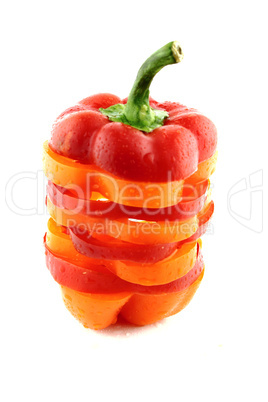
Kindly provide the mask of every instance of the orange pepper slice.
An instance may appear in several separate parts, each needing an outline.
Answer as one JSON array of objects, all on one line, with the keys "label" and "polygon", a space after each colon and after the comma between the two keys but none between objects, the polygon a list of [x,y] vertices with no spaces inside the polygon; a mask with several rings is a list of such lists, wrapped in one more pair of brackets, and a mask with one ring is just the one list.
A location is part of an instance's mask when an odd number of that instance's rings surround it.
[{"label": "orange pepper slice", "polygon": [[116,260],[111,262],[107,266],[109,270],[121,278],[129,282],[147,286],[165,284],[173,281],[187,274],[195,264],[197,249],[197,241],[184,244],[180,247],[170,256],[154,264],[147,264]]},{"label": "orange pepper slice", "polygon": [[210,158],[200,163],[199,163],[197,171],[185,180],[185,183],[190,184],[195,184],[203,181],[209,179],[210,176],[215,172],[218,155],[218,151],[216,151]]},{"label": "orange pepper slice", "polygon": [[[57,256],[68,261],[72,262],[81,267],[86,268],[94,269],[95,268],[101,271],[106,272],[106,268],[103,269],[103,260],[98,260],[85,256],[77,251],[74,247],[70,237],[67,232],[65,227],[56,224],[56,223],[51,217],[47,224],[47,230],[45,238],[45,242],[49,249]],[[99,266],[98,268],[95,266]]]},{"label": "orange pepper slice", "polygon": [[47,178],[54,183],[72,190],[80,199],[90,199],[92,192],[100,193],[104,197],[111,201],[126,205],[147,208],[160,208],[177,204],[181,198],[183,181],[177,181],[162,183],[154,183],[140,182],[132,183],[117,177],[93,165],[83,164],[69,158],[59,155],[51,150],[46,140],[43,149],[43,169]]},{"label": "orange pepper slice", "polygon": [[192,268],[196,262],[197,246],[197,241],[195,241],[178,246],[178,249],[168,257],[154,264],[144,264],[127,261],[111,260],[100,260],[87,257],[77,252],[73,245],[70,237],[66,232],[66,228],[57,225],[51,217],[48,222],[48,227],[46,237],[46,246],[57,256],[84,268],[97,269],[103,272],[107,269],[121,278],[129,282],[148,286],[165,284],[173,281],[187,274]]},{"label": "orange pepper slice", "polygon": [[[43,148],[43,169],[45,174],[49,180],[56,184],[71,190],[81,199],[90,199],[93,192],[101,194],[105,198],[123,205],[147,208],[164,208],[176,204],[180,201],[182,194],[184,181],[173,181],[162,183],[137,182],[133,183],[119,178],[101,169],[94,165],[83,164],[77,161],[60,155],[52,151],[46,141]],[[215,169],[217,154],[216,152],[212,157],[207,160],[200,163],[197,171],[193,175],[186,179],[186,183],[195,183],[207,180]]]},{"label": "orange pepper slice", "polygon": [[138,325],[145,325],[153,323],[161,319],[177,313],[181,310],[189,303],[196,291],[203,277],[204,271],[202,256],[199,254],[196,270],[201,272],[192,284],[184,288],[182,281],[182,289],[177,291],[170,291],[168,284],[164,291],[158,292],[157,287],[153,286],[151,291],[143,293],[138,290],[128,291],[121,290],[121,291],[109,293],[87,293],[71,289],[65,286],[61,286],[64,303],[73,316],[81,322],[86,327],[94,329],[101,329],[115,323],[119,314],[129,322]]},{"label": "orange pepper slice", "polygon": [[[58,224],[67,227],[72,226],[76,226],[81,230],[86,230],[96,237],[104,234],[127,242],[139,244],[145,244],[170,243],[182,241],[192,236],[198,230],[198,214],[188,220],[182,221],[160,221],[156,222],[148,221],[141,221],[134,219],[128,219],[112,220],[95,217],[90,216],[73,212],[73,211],[60,208],[55,206],[48,197],[47,200],[47,208],[50,215]],[[203,209],[199,212],[202,213]]]}]

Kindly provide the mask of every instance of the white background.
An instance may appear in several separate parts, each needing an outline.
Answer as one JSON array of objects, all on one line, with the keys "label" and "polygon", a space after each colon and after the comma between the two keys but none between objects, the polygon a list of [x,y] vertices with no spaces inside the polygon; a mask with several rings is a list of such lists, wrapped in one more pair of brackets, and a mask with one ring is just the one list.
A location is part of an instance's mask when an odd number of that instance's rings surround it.
[{"label": "white background", "polygon": [[[267,90],[267,15],[264,1],[152,1],[25,1],[9,1],[1,6],[1,178],[1,349],[2,383],[0,391],[2,401],[126,401],[176,400],[185,401],[267,401],[267,342],[268,270],[266,246],[267,232],[267,210],[262,211],[267,195]],[[154,51],[171,40],[180,41],[185,56],[182,64],[167,67],[158,74],[151,87],[151,95],[158,100],[172,100],[197,108],[213,120],[219,131],[219,161],[213,180],[216,210],[213,220],[213,232],[203,237],[206,274],[198,292],[188,307],[178,315],[146,328],[115,327],[97,332],[85,329],[73,319],[63,305],[58,285],[54,282],[45,266],[42,237],[46,229],[47,218],[44,207],[44,181],[41,172],[42,143],[49,138],[51,125],[58,114],[84,97],[100,92],[111,92],[123,97],[127,96],[141,63]],[[26,172],[32,177],[18,182],[13,186],[10,200],[10,181],[14,175]],[[8,192],[6,202],[4,195],[6,187]]]}]

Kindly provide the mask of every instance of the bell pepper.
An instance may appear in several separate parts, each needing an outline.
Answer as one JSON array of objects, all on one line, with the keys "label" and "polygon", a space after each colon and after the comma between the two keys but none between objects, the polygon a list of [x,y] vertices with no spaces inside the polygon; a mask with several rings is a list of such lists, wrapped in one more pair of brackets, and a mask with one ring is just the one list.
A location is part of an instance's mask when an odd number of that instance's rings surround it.
[{"label": "bell pepper", "polygon": [[47,207],[51,216],[44,240],[47,266],[54,279],[60,284],[65,305],[76,318],[86,327],[100,329],[116,322],[118,314],[131,323],[138,325],[146,325],[176,313],[186,306],[193,296],[203,277],[204,271],[200,236],[205,232],[214,210],[214,206],[209,189],[209,179],[215,168],[217,157],[217,133],[214,124],[196,110],[173,102],[158,103],[149,96],[149,87],[154,77],[164,66],[180,62],[183,56],[178,42],[171,42],[160,49],[147,59],[140,69],[128,98],[122,99],[112,94],[97,94],[84,99],[58,116],[53,126],[50,141],[44,144],[43,163],[44,171],[49,181],[47,188]]}]

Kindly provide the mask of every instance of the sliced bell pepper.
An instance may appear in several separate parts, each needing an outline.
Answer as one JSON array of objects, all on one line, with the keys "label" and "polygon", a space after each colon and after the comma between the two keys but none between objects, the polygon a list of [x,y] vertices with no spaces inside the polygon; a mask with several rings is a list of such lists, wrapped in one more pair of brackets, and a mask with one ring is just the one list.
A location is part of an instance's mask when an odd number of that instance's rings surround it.
[{"label": "sliced bell pepper", "polygon": [[120,314],[126,321],[135,325],[143,326],[144,325],[152,324],[164,318],[166,318],[178,313],[187,306],[192,299],[202,280],[204,273],[204,268],[198,277],[191,285],[184,289],[176,292],[167,294],[147,295],[136,294],[130,298],[128,302],[121,308]]},{"label": "sliced bell pepper", "polygon": [[153,54],[141,67],[129,97],[123,100],[112,94],[98,94],[84,99],[61,114],[54,123],[50,142],[44,144],[43,167],[49,182],[48,187],[47,206],[51,217],[44,240],[47,266],[53,277],[61,286],[64,302],[73,315],[87,327],[98,329],[103,328],[115,322],[119,313],[129,322],[138,325],[145,325],[179,312],[191,299],[203,277],[204,269],[199,236],[203,234],[213,213],[214,205],[207,190],[209,177],[214,172],[217,156],[217,134],[214,124],[196,110],[171,102],[159,103],[149,97],[149,88],[155,74],[166,65],[180,62],[183,56],[178,42],[171,42]]},{"label": "sliced bell pepper", "polygon": [[193,297],[203,278],[204,270],[192,284],[186,288],[173,293],[152,295],[135,294],[133,295],[126,292],[120,292],[113,294],[97,294],[78,292],[65,286],[61,286],[63,300],[70,313],[87,328],[98,330],[103,329],[117,322],[118,316],[122,317],[128,322],[138,326],[142,326],[152,324],[162,319],[173,315],[177,313],[187,306]]},{"label": "sliced bell pepper", "polygon": [[96,193],[92,193],[92,200],[81,199],[76,196],[69,190],[63,187],[56,185],[50,181],[48,182],[47,189],[47,194],[52,202],[55,206],[64,209],[94,217],[98,217],[107,218],[111,220],[126,218],[132,218],[142,220],[158,220],[162,221],[167,219],[172,221],[177,220],[185,220],[192,217],[201,211],[204,204],[209,186],[209,180],[194,185],[188,184],[183,186],[182,198],[178,204],[164,208],[152,209],[127,206],[110,201],[106,199],[93,199],[94,195],[96,198]]},{"label": "sliced bell pepper", "polygon": [[[45,141],[43,155],[43,169],[45,174],[49,180],[58,185],[73,191],[78,198],[90,199],[93,190],[109,200],[120,204],[144,208],[164,208],[172,205],[176,205],[181,199],[183,187],[183,180],[158,183],[142,182],[131,182],[112,175],[93,165],[87,165],[63,156],[59,155],[51,150],[47,142]],[[207,180],[215,169],[216,161],[216,154],[205,161],[199,164],[197,171],[193,175],[193,182],[201,182]],[[191,184],[191,176],[186,180]]]},{"label": "sliced bell pepper", "polygon": [[[80,253],[75,249],[72,242],[67,228],[63,226],[57,225],[55,221],[51,217],[47,224],[47,230],[46,234],[44,238],[44,244],[57,256],[85,268],[92,266],[101,271],[106,272],[106,267],[105,269],[104,263],[101,259],[97,260],[95,258],[91,258]],[[99,268],[96,267],[99,266]]]},{"label": "sliced bell pepper", "polygon": [[187,306],[194,295],[203,277],[205,267],[200,253],[192,273],[189,273],[186,280],[175,281],[170,284],[162,286],[137,286],[131,290],[125,291],[117,287],[113,292],[102,291],[89,293],[75,290],[65,285],[61,285],[63,299],[66,306],[76,319],[78,319],[85,327],[95,329],[102,329],[116,322],[119,314],[129,322],[138,325],[145,325],[150,324],[175,314]]},{"label": "sliced bell pepper", "polygon": [[112,264],[106,264],[109,270],[119,277],[129,282],[148,286],[165,284],[173,281],[187,274],[191,270],[195,263],[196,259],[197,241],[192,241],[194,242],[186,243],[180,246],[168,257],[156,263],[148,264],[143,263],[141,264],[130,261],[115,260]]},{"label": "sliced bell pepper", "polygon": [[104,293],[94,294],[78,292],[65,286],[61,286],[63,300],[66,307],[70,312],[84,327],[98,330],[103,329],[117,322],[117,318],[120,311],[132,296],[129,292],[121,292],[110,294],[102,294]]},{"label": "sliced bell pepper", "polygon": [[199,216],[203,216],[204,212],[207,208],[206,204],[200,212],[192,218],[185,221],[172,221],[156,222],[127,220],[109,221],[108,219],[96,218],[91,218],[86,215],[76,214],[57,207],[53,205],[49,198],[47,200],[47,206],[50,216],[60,225],[70,227],[77,226],[82,233],[88,232],[96,238],[105,234],[114,238],[131,243],[138,244],[163,244],[182,241],[192,236],[197,230],[199,226]]},{"label": "sliced bell pepper", "polygon": [[[87,165],[60,155],[52,151],[45,141],[43,155],[43,170],[48,179],[55,184],[70,190],[80,199],[90,199],[93,191],[99,193],[104,197],[114,202],[125,205],[144,208],[164,208],[172,205],[176,205],[181,200],[184,180],[153,183],[141,181],[137,182],[124,180],[109,173],[93,165]],[[187,178],[187,183],[193,183],[206,181],[215,169],[217,154],[213,155],[209,159],[199,164],[197,170],[192,177]]]},{"label": "sliced bell pepper", "polygon": [[97,265],[102,272],[106,272],[104,266],[110,271],[121,278],[129,282],[145,285],[158,285],[168,283],[181,277],[188,273],[194,265],[196,258],[197,245],[195,241],[185,244],[178,243],[174,252],[169,256],[156,263],[137,263],[132,261],[112,260],[108,260],[106,255],[104,260],[87,257],[82,253],[78,252],[75,248],[68,233],[68,229],[57,225],[50,217],[48,223],[48,227],[45,239],[45,244],[54,255],[73,263],[81,267],[90,269],[91,265],[97,269]]},{"label": "sliced bell pepper", "polygon": [[46,253],[46,261],[48,269],[55,280],[60,284],[71,288],[78,291],[90,293],[115,293],[119,291],[128,291],[133,293],[146,294],[159,294],[173,292],[183,289],[190,285],[197,277],[201,273],[203,266],[201,263],[203,260],[199,244],[197,242],[197,257],[194,265],[187,274],[171,282],[160,285],[145,286],[128,282],[118,277],[108,270],[100,272],[99,267],[92,264],[86,269],[70,261],[68,261],[57,256],[45,245]]},{"label": "sliced bell pepper", "polygon": [[196,232],[190,237],[181,242],[182,244],[186,242],[191,242],[201,238],[200,237],[206,232],[212,216],[214,212],[214,203],[212,200],[211,202],[199,215],[199,226]]},{"label": "sliced bell pepper", "polygon": [[[139,182],[143,181],[152,183],[184,180],[196,172],[198,168],[198,164],[212,157],[216,150],[217,140],[216,128],[210,120],[195,110],[186,108],[179,104],[174,105],[167,102],[162,104],[149,99],[149,87],[156,73],[160,71],[164,66],[181,61],[182,57],[181,49],[176,42],[171,42],[152,55],[141,67],[126,103],[113,95],[107,94],[92,96],[81,101],[73,108],[69,109],[56,120],[53,126],[51,139],[49,144],[51,149],[58,154],[102,169],[117,177],[132,182]],[[168,116],[171,109],[172,115]]]},{"label": "sliced bell pepper", "polygon": [[171,255],[177,248],[177,242],[170,243],[144,244],[136,244],[120,240],[109,236],[103,235],[99,238],[93,237],[89,232],[79,233],[76,227],[70,227],[69,231],[71,239],[75,247],[78,252],[92,258],[107,260],[114,260],[133,261],[139,263],[156,263]]},{"label": "sliced bell pepper", "polygon": [[100,193],[104,197],[116,203],[137,207],[154,208],[162,208],[176,204],[180,201],[182,192],[183,181],[174,181],[158,183],[142,182],[133,182],[122,179],[113,175],[94,165],[87,165],[60,155],[52,151],[47,142],[45,142],[43,156],[43,170],[48,179],[54,183],[70,190],[79,198],[84,199],[91,199],[92,191]]}]

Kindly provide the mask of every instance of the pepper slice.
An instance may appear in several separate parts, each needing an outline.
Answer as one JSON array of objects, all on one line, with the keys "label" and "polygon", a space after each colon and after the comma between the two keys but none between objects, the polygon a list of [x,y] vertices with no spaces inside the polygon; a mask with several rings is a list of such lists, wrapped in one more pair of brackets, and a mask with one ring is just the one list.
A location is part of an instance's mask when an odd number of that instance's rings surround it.
[{"label": "pepper slice", "polygon": [[47,224],[47,231],[44,237],[44,243],[53,254],[86,269],[90,267],[97,270],[101,272],[106,272],[105,262],[101,259],[97,260],[95,258],[91,258],[80,253],[75,249],[72,242],[67,228],[63,226],[57,225],[55,221],[51,217]]},{"label": "pepper slice", "polygon": [[[92,258],[110,259],[127,260],[139,262],[156,262],[162,260],[165,253],[170,254],[180,245],[186,242],[191,242],[197,240],[191,237],[182,242],[177,242],[160,244],[160,251],[162,258],[154,257],[152,260],[151,255],[156,251],[159,244],[134,244],[116,239],[112,239],[108,236],[92,237],[96,235],[94,233],[91,237],[88,232],[80,233],[76,228],[69,228],[72,241],[77,251]],[[214,209],[214,203],[212,201],[200,215],[200,229],[199,233],[200,235],[204,233],[212,216]],[[143,260],[145,249],[150,255],[144,256],[147,261]]]},{"label": "pepper slice", "polygon": [[53,152],[46,141],[43,148],[43,169],[45,174],[49,180],[56,184],[69,189],[76,193],[78,198],[85,199],[91,199],[92,191],[100,193],[104,197],[116,203],[137,207],[154,208],[161,208],[176,204],[180,201],[182,192],[183,181],[174,181],[162,183],[136,182],[131,182],[117,177],[93,165],[82,164],[77,161]]},{"label": "pepper slice", "polygon": [[107,270],[107,272],[100,272],[94,267],[86,269],[66,260],[60,258],[55,255],[46,246],[46,263],[49,270],[55,281],[62,285],[73,289],[79,292],[94,293],[116,293],[124,291],[127,291],[133,294],[159,295],[163,294],[174,293],[187,288],[189,286],[198,278],[203,268],[203,260],[199,245],[198,244],[196,261],[193,267],[186,275],[166,284],[149,286],[145,286],[128,282],[123,280]]},{"label": "pepper slice", "polygon": [[[181,200],[178,204],[164,208],[155,209],[131,207],[120,204],[104,199],[93,199],[89,200],[77,198],[71,191],[63,187],[56,185],[50,181],[48,182],[47,189],[47,194],[54,205],[60,208],[70,210],[77,213],[94,217],[99,217],[111,219],[134,218],[141,220],[156,220],[184,220],[192,217],[198,213],[204,205],[207,190],[209,186],[209,180],[205,181],[194,185],[184,185]],[[97,194],[92,194],[93,196]]]},{"label": "pepper slice", "polygon": [[[101,169],[94,165],[88,165],[58,154],[53,152],[46,141],[43,150],[43,170],[48,179],[59,186],[69,189],[81,199],[90,199],[93,191],[99,193],[104,197],[109,200],[120,204],[142,208],[164,208],[169,206],[178,204],[181,200],[184,180],[158,183],[140,182],[131,182],[115,176]],[[216,161],[216,154],[214,154],[208,159],[200,163],[196,172],[185,181],[190,184],[207,180],[215,169]]]},{"label": "pepper slice", "polygon": [[177,243],[153,244],[135,244],[123,241],[107,236],[103,236],[103,239],[92,237],[88,232],[80,234],[76,227],[70,227],[69,230],[70,236],[75,247],[78,252],[93,258],[99,259],[132,261],[142,263],[156,263],[171,255],[177,248]]},{"label": "pepper slice", "polygon": [[195,266],[195,270],[192,269],[188,275],[183,280],[175,281],[168,285],[148,287],[144,286],[135,286],[135,292],[118,290],[114,292],[95,292],[91,293],[78,291],[63,285],[61,285],[63,299],[66,306],[73,316],[81,322],[85,327],[95,329],[101,329],[115,323],[119,314],[129,322],[138,325],[145,325],[150,324],[177,313],[183,309],[190,302],[196,291],[204,275],[204,266],[201,253],[199,253]]},{"label": "pepper slice", "polygon": [[68,229],[64,227],[56,225],[51,217],[48,222],[48,227],[45,240],[45,244],[52,253],[58,257],[66,260],[86,269],[92,266],[98,269],[102,272],[106,272],[104,266],[110,271],[121,278],[129,282],[145,285],[156,285],[168,283],[185,275],[195,265],[197,246],[196,241],[182,245],[178,244],[176,250],[171,255],[155,264],[149,263],[138,263],[127,261],[100,259],[97,260],[86,256],[80,253],[75,249],[68,233]]},{"label": "pepper slice", "polygon": [[56,207],[48,197],[47,200],[47,208],[50,215],[59,225],[70,227],[78,227],[81,232],[89,232],[96,237],[104,234],[130,243],[141,244],[162,244],[182,241],[192,236],[197,231],[199,224],[199,217],[202,216],[210,203],[210,194],[208,194],[205,205],[199,213],[191,218],[184,221],[177,220],[173,221],[168,220],[155,222],[153,221],[146,221],[134,219],[126,219],[110,220],[106,218],[88,216],[68,210]]},{"label": "pepper slice", "polygon": [[176,220],[174,221],[152,222],[129,219],[112,220],[100,218],[94,218],[86,215],[76,214],[71,211],[56,207],[47,197],[47,208],[50,215],[59,225],[70,227],[77,226],[81,232],[89,231],[94,237],[105,234],[120,240],[136,244],[162,244],[176,242],[184,240],[192,236],[198,230],[198,215],[202,213],[202,211],[197,215],[187,220],[183,221]]},{"label": "pepper slice", "polygon": [[147,286],[166,284],[175,280],[187,274],[191,270],[195,263],[196,259],[197,245],[197,241],[192,241],[194,242],[184,244],[178,247],[172,255],[154,264],[141,264],[128,261],[116,260],[111,264],[106,265],[109,270],[119,277],[129,282]]},{"label": "pepper slice", "polygon": [[182,244],[187,242],[191,242],[201,238],[200,237],[206,232],[206,231],[210,222],[210,220],[214,212],[214,203],[212,200],[211,202],[199,215],[199,226],[196,232],[190,237],[181,242]]}]

